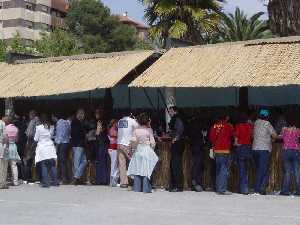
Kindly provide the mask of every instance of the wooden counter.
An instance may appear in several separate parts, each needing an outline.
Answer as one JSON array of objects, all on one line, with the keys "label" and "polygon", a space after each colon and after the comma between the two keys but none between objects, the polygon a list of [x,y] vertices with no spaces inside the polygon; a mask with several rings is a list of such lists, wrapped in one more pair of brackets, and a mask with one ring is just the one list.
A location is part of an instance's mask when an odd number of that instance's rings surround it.
[{"label": "wooden counter", "polygon": [[[152,178],[152,182],[154,187],[161,188],[168,188],[169,186],[170,175],[171,143],[170,141],[165,141],[159,142],[157,144],[156,152],[159,158],[159,161],[154,171]],[[281,187],[282,177],[281,149],[281,144],[275,143],[273,146],[273,150],[271,155],[269,184],[268,188],[268,192],[279,191]],[[204,159],[203,184],[204,188],[212,189],[214,182],[215,178],[214,165],[214,160],[209,158],[209,149],[204,147]],[[185,150],[183,156],[183,181],[185,190],[189,190],[191,186],[191,177],[192,155],[190,150],[190,146],[187,142],[185,145]],[[238,170],[236,162],[232,159],[230,169],[230,173],[228,185],[229,185],[229,190],[236,192],[238,183]],[[95,181],[95,169],[93,163],[88,163],[84,180],[92,182]],[[253,161],[248,164],[250,169],[249,176],[249,183],[251,189],[254,185],[255,173],[255,166]],[[68,165],[68,169],[69,177],[72,178],[72,152],[70,149],[69,156]]]},{"label": "wooden counter", "polygon": [[[171,146],[171,142],[167,141],[162,142],[158,142],[156,152],[159,157],[159,161],[157,165],[153,174],[152,180],[155,187],[168,188],[169,184],[170,176],[170,162],[171,154],[170,150]],[[274,142],[271,157],[270,168],[270,173],[268,191],[271,192],[275,191],[279,191],[281,187],[282,172],[281,155],[281,144]],[[214,160],[209,159],[209,149],[205,148],[204,160],[203,183],[204,188],[212,188],[214,183],[215,176],[214,175]],[[189,145],[190,144],[186,143],[183,158],[183,181],[185,189],[190,189],[191,185],[191,176],[192,156]],[[231,161],[229,181],[228,183],[230,191],[236,192],[238,187],[238,171],[237,164],[233,157]],[[255,173],[255,166],[253,160],[249,162],[250,173],[249,171],[249,183],[251,189],[254,185]]]}]

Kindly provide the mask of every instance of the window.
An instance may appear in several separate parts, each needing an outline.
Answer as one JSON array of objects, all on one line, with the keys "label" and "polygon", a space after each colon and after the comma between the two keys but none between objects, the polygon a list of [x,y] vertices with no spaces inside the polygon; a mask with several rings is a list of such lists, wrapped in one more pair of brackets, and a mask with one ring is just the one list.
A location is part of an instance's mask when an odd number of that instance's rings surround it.
[{"label": "window", "polygon": [[41,11],[47,13],[51,12],[50,11],[50,8],[46,6],[42,5],[41,6]]},{"label": "window", "polygon": [[51,29],[50,25],[42,23],[40,23],[35,27],[39,30],[46,31],[50,32],[51,30]]},{"label": "window", "polygon": [[33,3],[26,2],[25,5],[26,3],[25,8],[29,10],[34,11],[34,7],[35,8]]},{"label": "window", "polygon": [[3,2],[0,2],[0,9],[3,9]]},{"label": "window", "polygon": [[32,23],[34,22],[28,21],[24,21],[24,27],[26,27],[30,29],[33,29],[34,24]]}]

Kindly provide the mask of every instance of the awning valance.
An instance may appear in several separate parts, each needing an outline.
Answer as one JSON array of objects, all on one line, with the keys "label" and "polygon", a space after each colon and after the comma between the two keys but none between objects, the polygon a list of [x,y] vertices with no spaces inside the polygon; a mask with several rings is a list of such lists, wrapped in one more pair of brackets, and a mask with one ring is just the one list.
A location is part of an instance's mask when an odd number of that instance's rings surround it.
[{"label": "awning valance", "polygon": [[170,50],[166,53],[155,63],[151,66],[140,76],[131,83],[130,86],[137,87],[210,87],[214,88],[227,87],[260,87],[294,85],[300,85],[300,37],[291,37],[287,38],[282,38],[259,40],[253,41],[210,45],[190,47],[176,48]]},{"label": "awning valance", "polygon": [[137,51],[135,52],[130,52],[107,54],[85,55],[79,56],[32,60],[21,61],[16,64],[8,64],[4,63],[0,64],[0,97],[21,97],[44,96],[80,92],[98,89],[99,88],[109,88],[114,86],[121,80],[131,71],[153,54],[153,51]]}]

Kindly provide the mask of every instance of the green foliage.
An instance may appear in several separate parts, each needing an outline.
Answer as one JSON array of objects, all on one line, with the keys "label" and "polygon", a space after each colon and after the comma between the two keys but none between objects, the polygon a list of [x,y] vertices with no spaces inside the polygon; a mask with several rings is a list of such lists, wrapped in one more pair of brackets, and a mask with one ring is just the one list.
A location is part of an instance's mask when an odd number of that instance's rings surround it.
[{"label": "green foliage", "polygon": [[84,51],[84,52],[88,53],[103,52],[107,52],[129,50],[133,49],[137,41],[136,29],[127,26],[120,23],[117,17],[111,15],[109,8],[105,7],[101,1],[97,0],[73,0],[70,5],[70,8],[66,18],[66,23],[69,28],[70,32],[75,35]]},{"label": "green foliage", "polygon": [[7,47],[4,41],[2,40],[0,40],[0,62],[2,62],[6,61],[6,51]]},{"label": "green foliage", "polygon": [[148,50],[152,50],[154,49],[152,45],[150,43],[140,40],[138,40],[135,45],[134,48],[134,49],[138,50],[139,49]]},{"label": "green foliage", "polygon": [[224,2],[221,0],[202,0],[190,1],[168,0],[140,0],[146,7],[145,17],[151,27],[150,34],[153,39],[161,38],[165,42],[166,38],[172,37],[175,38],[179,38],[196,43],[203,43],[208,35],[215,31],[220,20],[220,15],[221,7],[220,2]]},{"label": "green foliage", "polygon": [[36,42],[35,43],[35,47],[37,52],[41,53],[42,55],[46,57],[67,56],[72,55],[80,53],[79,52],[75,38],[66,31],[61,29],[55,29],[52,33],[48,34],[46,33],[42,33],[42,39]]},{"label": "green foliage", "polygon": [[20,34],[18,33],[16,33],[12,39],[9,46],[9,50],[14,53],[23,54],[32,54],[34,51],[32,47],[33,46],[26,46],[21,38]]},{"label": "green foliage", "polygon": [[264,13],[262,12],[255,13],[251,18],[247,18],[243,11],[236,7],[235,14],[227,14],[229,15],[223,14],[222,17],[222,21],[214,38],[214,42],[241,41],[257,39],[268,38],[272,37],[272,33],[269,29],[268,23],[259,19]]}]

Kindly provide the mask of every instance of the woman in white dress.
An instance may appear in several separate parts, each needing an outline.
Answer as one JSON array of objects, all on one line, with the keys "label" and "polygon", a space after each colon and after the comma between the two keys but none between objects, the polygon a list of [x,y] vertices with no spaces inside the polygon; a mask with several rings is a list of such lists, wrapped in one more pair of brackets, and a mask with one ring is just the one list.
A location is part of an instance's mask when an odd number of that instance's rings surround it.
[{"label": "woman in white dress", "polygon": [[35,164],[40,163],[41,169],[41,176],[42,174],[41,182],[41,186],[44,187],[48,187],[50,186],[49,175],[50,173],[52,180],[52,181],[51,185],[56,186],[58,186],[57,176],[56,161],[57,158],[56,151],[54,144],[52,140],[52,133],[51,135],[52,130],[50,128],[50,123],[46,115],[42,115],[40,118],[41,124],[36,127],[36,132],[34,137],[34,141],[37,142],[36,154],[35,159]]},{"label": "woman in white dress", "polygon": [[144,113],[138,116],[138,122],[140,126],[134,130],[131,144],[132,144],[133,149],[136,149],[130,162],[128,170],[128,175],[134,178],[134,182],[133,191],[137,192],[152,193],[152,188],[150,183],[150,179],[155,166],[158,161],[158,158],[154,151],[155,144],[155,140],[153,134],[152,128],[149,128],[150,119],[147,114]]}]

